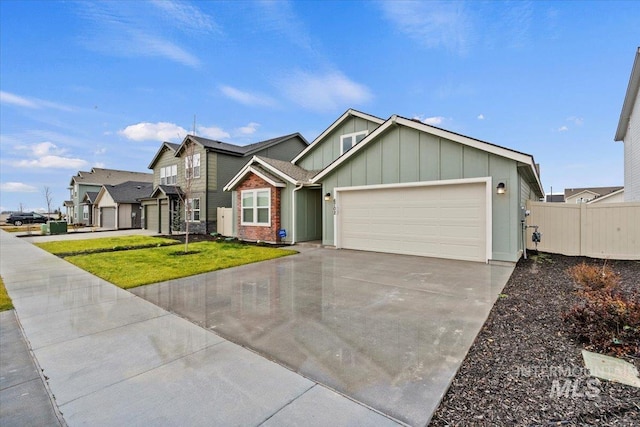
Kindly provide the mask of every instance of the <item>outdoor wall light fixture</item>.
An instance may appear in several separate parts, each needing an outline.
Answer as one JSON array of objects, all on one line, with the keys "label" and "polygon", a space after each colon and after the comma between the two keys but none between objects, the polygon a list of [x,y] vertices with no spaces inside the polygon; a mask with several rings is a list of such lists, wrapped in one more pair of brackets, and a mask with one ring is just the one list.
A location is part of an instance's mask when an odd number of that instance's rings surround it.
[{"label": "outdoor wall light fixture", "polygon": [[324,200],[326,201],[330,201],[332,200],[331,193],[329,192],[324,195]]},{"label": "outdoor wall light fixture", "polygon": [[505,194],[506,192],[506,187],[505,183],[501,182],[496,186],[497,194]]}]

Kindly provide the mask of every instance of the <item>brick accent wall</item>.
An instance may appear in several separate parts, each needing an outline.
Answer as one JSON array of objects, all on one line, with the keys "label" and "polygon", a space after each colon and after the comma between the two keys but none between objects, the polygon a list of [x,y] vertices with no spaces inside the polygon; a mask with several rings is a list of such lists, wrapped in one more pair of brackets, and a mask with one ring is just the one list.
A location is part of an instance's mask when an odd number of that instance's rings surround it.
[{"label": "brick accent wall", "polygon": [[[238,238],[242,240],[252,241],[279,242],[278,231],[281,226],[280,210],[281,194],[281,188],[274,187],[255,174],[251,173],[247,177],[236,189],[237,193],[237,206],[238,210],[237,221]],[[270,189],[271,195],[271,207],[270,211],[271,217],[271,226],[254,226],[242,225],[242,191],[253,189],[266,189]]]}]

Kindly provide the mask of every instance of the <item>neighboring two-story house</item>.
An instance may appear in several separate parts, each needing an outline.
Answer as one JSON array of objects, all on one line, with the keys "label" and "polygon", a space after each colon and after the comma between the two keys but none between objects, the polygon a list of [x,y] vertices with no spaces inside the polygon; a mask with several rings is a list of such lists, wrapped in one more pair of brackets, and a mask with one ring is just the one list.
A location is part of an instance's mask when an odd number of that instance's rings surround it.
[{"label": "neighboring two-story house", "polygon": [[349,109],[289,163],[257,153],[224,187],[233,194],[234,235],[245,240],[259,240],[290,243],[317,240],[326,245],[341,248],[478,261],[517,261],[523,250],[522,218],[527,200],[540,200],[544,195],[537,166],[530,155],[395,115],[385,119]]},{"label": "neighboring two-story house", "polygon": [[189,232],[202,234],[216,232],[217,214],[217,207],[232,207],[231,194],[223,191],[223,187],[244,165],[250,157],[256,155],[289,161],[308,146],[308,142],[299,133],[295,133],[244,146],[231,144],[191,135],[186,136],[181,144],[163,143],[149,165],[153,172],[153,180],[154,188],[149,197],[142,200],[142,224],[143,228],[165,234],[186,229],[186,221],[189,221]]},{"label": "neighboring two-story house", "polygon": [[623,141],[624,145],[624,202],[640,202],[640,98],[639,94],[640,90],[640,46],[636,52],[635,58],[632,70],[615,136],[615,141]]},{"label": "neighboring two-story house", "polygon": [[[92,168],[91,171],[80,171],[74,176],[71,179],[69,188],[71,200],[65,202],[65,206],[67,210],[67,222],[71,224],[99,225],[97,216],[92,215],[93,209],[93,202],[97,194],[101,189],[103,185],[111,185],[120,184],[128,181],[153,182],[153,174],[100,168]],[[87,193],[91,193],[87,198]]]}]

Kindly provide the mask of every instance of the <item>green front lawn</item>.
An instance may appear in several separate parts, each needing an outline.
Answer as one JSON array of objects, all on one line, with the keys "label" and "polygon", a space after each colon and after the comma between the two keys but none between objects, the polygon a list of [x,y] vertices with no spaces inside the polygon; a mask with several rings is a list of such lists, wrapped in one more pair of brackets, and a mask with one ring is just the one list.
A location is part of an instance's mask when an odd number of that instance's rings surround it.
[{"label": "green front lawn", "polygon": [[12,309],[13,307],[11,300],[7,292],[2,279],[0,276],[0,311],[3,311]]},{"label": "green front lawn", "polygon": [[180,242],[172,239],[147,236],[133,236],[126,236],[106,238],[100,238],[85,240],[73,240],[65,241],[65,240],[40,243],[36,243],[36,246],[56,255],[62,256],[76,254],[117,250],[122,250],[138,248],[145,248],[180,244]]},{"label": "green front lawn", "polygon": [[142,285],[160,282],[246,264],[285,256],[297,253],[296,251],[226,242],[207,242],[189,243],[189,254],[184,254],[184,246],[172,246],[151,248],[68,256],[66,260],[77,266],[122,288],[126,289]]}]

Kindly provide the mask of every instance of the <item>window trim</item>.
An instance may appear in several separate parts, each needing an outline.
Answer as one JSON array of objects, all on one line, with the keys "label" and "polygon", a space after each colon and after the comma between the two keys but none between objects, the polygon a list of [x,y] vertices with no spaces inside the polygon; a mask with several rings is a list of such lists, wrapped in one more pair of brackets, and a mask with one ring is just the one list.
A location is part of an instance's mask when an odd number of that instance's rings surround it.
[{"label": "window trim", "polygon": [[[165,166],[160,168],[160,185],[177,185],[177,164]],[[172,177],[171,182],[169,181]]]},{"label": "window trim", "polygon": [[[185,216],[186,221],[194,223],[197,222],[201,222],[201,209],[200,198],[191,198],[185,200],[184,206]],[[193,208],[194,201],[198,200],[197,201],[198,207],[197,209]],[[192,207],[190,212],[186,209],[190,204]],[[198,214],[198,219],[195,219],[195,215],[196,211]]]},{"label": "window trim", "polygon": [[[193,155],[185,157],[185,179],[196,179],[201,177],[201,171],[200,153],[194,153]],[[197,171],[197,174],[193,173]],[[189,173],[193,170],[194,172]]]},{"label": "window trim", "polygon": [[[365,139],[368,134],[368,130],[363,131],[354,132],[342,135],[341,134],[340,141],[340,155],[342,155],[348,151],[360,142],[361,141],[356,141],[358,136],[362,135],[365,137],[361,139]],[[347,138],[353,138],[353,143],[352,141],[351,147],[345,150],[344,147],[344,140]]]},{"label": "window trim", "polygon": [[[271,209],[272,197],[270,188],[258,188],[254,189],[241,190],[240,194],[240,217],[242,226],[250,226],[271,227]],[[268,197],[268,201],[267,206],[257,206],[258,198],[258,193],[267,191]],[[258,222],[258,209],[264,209],[267,208],[268,216],[268,221],[265,223]],[[244,202],[244,195],[248,193],[253,193],[253,206],[249,206],[245,207]],[[244,210],[251,208],[253,211],[253,222],[246,222],[244,219]]]}]

